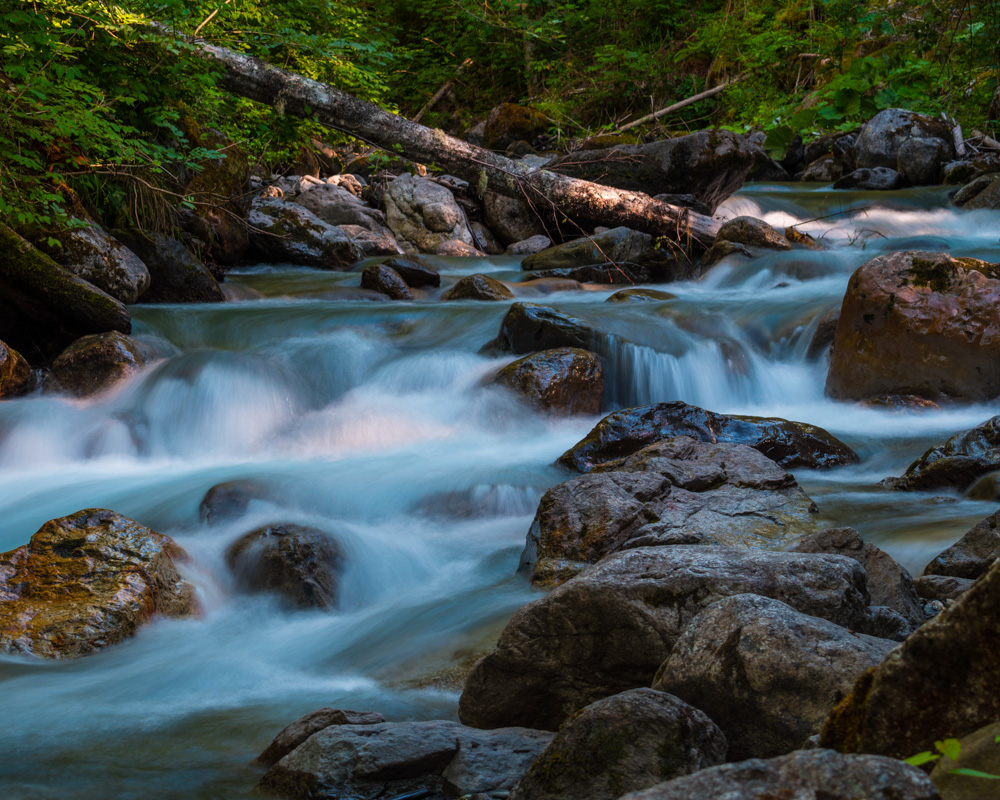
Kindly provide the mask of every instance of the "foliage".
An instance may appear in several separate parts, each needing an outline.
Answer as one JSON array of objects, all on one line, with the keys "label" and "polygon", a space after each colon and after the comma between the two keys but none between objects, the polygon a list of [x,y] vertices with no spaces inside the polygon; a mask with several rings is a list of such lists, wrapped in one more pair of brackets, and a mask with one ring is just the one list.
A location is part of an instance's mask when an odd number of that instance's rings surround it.
[{"label": "foliage", "polygon": [[[937,761],[944,757],[953,762],[958,762],[961,756],[962,745],[958,739],[950,738],[934,742],[936,752],[924,751],[906,759],[905,763],[915,766],[920,766]],[[990,773],[969,768],[960,767],[949,770],[949,774],[995,780],[1000,780],[1000,775]],[[994,738],[994,743],[1000,743],[1000,735]]]}]

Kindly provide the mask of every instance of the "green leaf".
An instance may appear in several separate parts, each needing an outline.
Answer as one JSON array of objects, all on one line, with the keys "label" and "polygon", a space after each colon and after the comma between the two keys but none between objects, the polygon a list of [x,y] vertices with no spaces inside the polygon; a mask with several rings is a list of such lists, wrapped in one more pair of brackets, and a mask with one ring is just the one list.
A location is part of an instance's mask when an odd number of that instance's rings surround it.
[{"label": "green leaf", "polygon": [[957,739],[953,738],[949,738],[942,741],[934,741],[935,748],[942,754],[953,761],[957,761],[961,755],[961,742]]},{"label": "green leaf", "polygon": [[767,134],[764,143],[764,149],[770,157],[779,160],[785,157],[789,147],[795,139],[795,131],[787,125],[773,127]]},{"label": "green leaf", "polygon": [[937,761],[940,757],[940,756],[929,751],[925,751],[905,759],[904,762],[912,766],[921,766],[930,762]]},{"label": "green leaf", "polygon": [[1000,775],[993,774],[974,769],[964,768],[957,768],[949,771],[949,774],[988,779],[995,780],[1000,780]]}]

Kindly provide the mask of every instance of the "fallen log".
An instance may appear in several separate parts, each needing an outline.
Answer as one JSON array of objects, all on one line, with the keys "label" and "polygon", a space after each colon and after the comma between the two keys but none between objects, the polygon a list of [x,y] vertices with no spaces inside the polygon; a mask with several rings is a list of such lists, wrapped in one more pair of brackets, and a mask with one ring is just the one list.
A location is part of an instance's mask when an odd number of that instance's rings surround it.
[{"label": "fallen log", "polygon": [[[222,68],[220,83],[225,90],[270,106],[282,113],[309,118],[420,163],[433,163],[444,171],[467,180],[481,197],[488,191],[528,202],[533,208],[542,208],[551,216],[611,227],[623,226],[703,249],[711,244],[721,223],[715,219],[657,200],[639,192],[625,191],[532,167],[423,126],[325,84],[279,69],[251,56],[195,39],[192,44],[197,52]],[[160,32],[172,37],[176,34],[164,26],[156,26]]]}]

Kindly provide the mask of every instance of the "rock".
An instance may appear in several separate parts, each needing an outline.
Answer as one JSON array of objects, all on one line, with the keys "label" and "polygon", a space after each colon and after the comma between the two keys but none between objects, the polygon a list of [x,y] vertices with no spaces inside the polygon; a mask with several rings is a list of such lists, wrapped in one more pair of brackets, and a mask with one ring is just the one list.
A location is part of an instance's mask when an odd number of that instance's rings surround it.
[{"label": "rock", "polygon": [[689,623],[655,677],[653,688],[675,695],[705,712],[719,725],[729,744],[729,761],[773,757],[805,746],[808,738],[818,733],[830,710],[850,692],[858,675],[880,663],[896,642],[858,634],[820,618],[805,615],[779,601],[745,593],[722,599],[705,608]]},{"label": "rock", "polygon": [[514,303],[502,320],[499,335],[483,349],[503,353],[521,354],[566,347],[590,350],[596,334],[588,325],[580,320],[550,308],[529,303]]},{"label": "rock", "polygon": [[799,176],[799,180],[807,182],[813,182],[830,183],[839,179],[842,175],[842,169],[836,161],[832,153],[828,153],[811,162]]},{"label": "rock", "polygon": [[712,210],[707,206],[691,194],[662,193],[654,196],[654,199],[684,208],[688,208],[697,213],[707,216],[712,216]]},{"label": "rock", "polygon": [[921,770],[894,759],[868,755],[844,755],[828,750],[806,750],[767,760],[755,759],[714,767],[684,778],[679,778],[644,791],[627,794],[619,800],[693,800],[697,798],[720,800],[849,800],[941,800],[935,786]]},{"label": "rock", "polygon": [[1000,499],[1000,471],[994,471],[988,473],[977,479],[975,483],[966,491],[965,497],[969,499],[990,502],[994,502]]},{"label": "rock", "polygon": [[606,263],[574,268],[542,270],[529,273],[528,280],[570,280],[577,283],[586,283],[602,285],[639,284],[656,280],[660,282],[673,280],[673,277],[654,278],[652,271],[640,265],[627,262],[606,262]]},{"label": "rock", "polygon": [[933,747],[933,742],[946,736],[960,738],[1000,718],[1000,696],[995,690],[1000,658],[1000,564],[995,563],[968,591],[911,635],[877,667],[859,679],[850,695],[833,711],[823,727],[821,745],[845,752],[867,752],[905,758]]},{"label": "rock", "polygon": [[955,600],[971,588],[975,581],[973,579],[942,575],[929,574],[916,578],[914,584],[918,595],[921,599],[942,601]]},{"label": "rock", "polygon": [[850,189],[870,191],[886,191],[898,189],[902,186],[902,181],[898,172],[894,169],[883,167],[863,167],[845,175],[834,182],[833,189]]},{"label": "rock", "polygon": [[606,417],[583,439],[559,458],[558,463],[579,472],[589,472],[598,464],[625,457],[654,442],[678,436],[691,436],[702,441],[744,444],[754,448],[786,469],[802,468],[825,468],[856,463],[859,457],[849,448],[822,428],[782,419],[718,414],[678,401],[621,410]]},{"label": "rock", "polygon": [[468,258],[482,258],[484,254],[473,246],[457,239],[451,239],[436,245],[431,252],[435,255]]},{"label": "rock", "polygon": [[620,303],[633,302],[660,302],[668,300],[676,299],[676,295],[663,291],[645,288],[630,288],[618,291],[608,297],[606,302]]},{"label": "rock", "polygon": [[252,479],[240,479],[217,484],[207,491],[199,506],[199,515],[201,520],[211,525],[221,524],[241,517],[246,514],[252,502],[268,500],[272,493],[271,488],[264,482]]},{"label": "rock", "polygon": [[138,300],[143,303],[180,303],[223,302],[224,295],[211,271],[178,240],[156,233],[146,233],[135,230],[115,232],[142,260],[148,269],[150,277],[149,287]]},{"label": "rock", "polygon": [[287,263],[331,270],[344,270],[360,260],[361,253],[358,247],[341,229],[325,223],[304,207],[278,198],[261,196],[254,199],[248,220],[252,228],[251,239],[255,247],[266,258],[276,263]]},{"label": "rock", "polygon": [[784,236],[763,220],[748,216],[739,216],[724,222],[717,234],[717,240],[722,240],[764,250],[776,250],[783,251],[792,249],[792,245]]},{"label": "rock", "polygon": [[838,165],[841,167],[842,173],[848,173],[853,171],[859,166],[857,156],[857,145],[861,129],[843,134],[834,140],[831,147],[831,151]]},{"label": "rock", "polygon": [[683,546],[635,548],[614,554],[514,614],[501,635],[496,648],[475,665],[460,699],[459,716],[463,723],[486,729],[514,724],[554,731],[569,715],[600,698],[650,684],[659,666],[669,655],[681,632],[701,609],[728,595],[752,593],[779,599],[798,610],[860,631],[868,620],[864,571],[856,562],[839,556],[798,554],[736,548]]},{"label": "rock", "polygon": [[662,249],[657,249],[653,236],[624,227],[619,227],[549,248],[523,259],[521,269],[545,276],[566,277],[582,280],[575,271],[579,268],[597,267],[597,277],[615,269],[613,265],[634,265],[645,270],[649,274],[641,276],[646,280],[668,281],[690,276],[688,265],[681,265],[675,257]]},{"label": "rock", "polygon": [[911,464],[900,478],[886,479],[887,488],[903,491],[920,491],[947,488],[962,491],[970,487],[978,478],[1000,468],[1000,416],[996,416],[975,428],[954,435],[944,443],[931,448]]},{"label": "rock", "polygon": [[298,606],[328,609],[336,607],[339,588],[339,575],[343,565],[343,558],[340,548],[328,534],[322,531],[297,525],[274,525],[255,530],[238,539],[227,551],[226,559],[242,589],[252,592],[275,592]]},{"label": "rock", "polygon": [[964,185],[981,176],[993,173],[1000,172],[1000,153],[994,152],[988,152],[970,159],[951,161],[943,165],[941,169],[942,183],[950,185]]},{"label": "rock", "polygon": [[546,229],[543,219],[538,212],[521,199],[505,197],[488,189],[483,196],[483,210],[484,220],[490,231],[494,232],[500,243],[505,247],[538,235],[546,235]]},{"label": "rock", "polygon": [[1000,265],[938,253],[907,251],[880,256],[861,266],[851,277],[842,308],[825,392],[835,399],[861,400],[884,394],[910,394],[929,399],[986,400],[1000,395],[1000,338],[992,333],[1000,324]]},{"label": "rock", "polygon": [[815,506],[790,475],[757,451],[743,445],[703,443],[686,436],[659,441],[618,462],[602,465],[593,472],[552,487],[542,498],[528,535],[519,570],[532,572],[534,583],[565,580],[608,554],[632,547],[655,544],[676,533],[695,534],[726,545],[746,547],[775,547],[792,542],[813,529]]},{"label": "rock", "polygon": [[443,295],[442,300],[460,300],[501,301],[514,299],[514,293],[499,281],[487,275],[479,273],[463,277]]},{"label": "rock", "polygon": [[32,373],[30,364],[16,351],[0,340],[0,399],[10,398],[24,393],[30,388],[32,380]]},{"label": "rock", "polygon": [[717,239],[714,243],[701,257],[701,266],[704,271],[714,266],[723,260],[732,256],[740,256],[746,258],[753,258],[753,253],[745,245]]},{"label": "rock", "polygon": [[639,790],[725,762],[727,746],[726,738],[712,720],[699,710],[668,694],[642,687],[594,702],[566,722],[546,749],[530,768],[511,793],[510,800],[564,800],[568,798],[585,798],[589,800],[617,800],[624,792]]},{"label": "rock", "polygon": [[353,225],[358,226],[383,237],[392,237],[385,216],[381,211],[365,206],[357,194],[344,187],[329,183],[318,183],[305,187],[301,187],[299,194],[294,198],[295,202],[312,212],[316,217],[332,226]]},{"label": "rock", "polygon": [[521,395],[536,409],[564,414],[598,414],[603,404],[604,381],[601,361],[595,354],[578,348],[558,348],[534,354],[520,359],[504,367],[496,376],[496,382],[509,388]]},{"label": "rock", "polygon": [[332,175],[326,179],[326,183],[340,187],[347,190],[352,194],[360,198],[367,183],[364,179],[359,176],[351,174],[340,174],[336,175]]},{"label": "rock", "polygon": [[384,193],[388,223],[405,252],[434,252],[438,246],[451,240],[457,240],[472,247],[473,238],[464,213],[448,189],[432,181],[404,174],[392,181]]},{"label": "rock", "polygon": [[987,572],[990,567],[1000,556],[1000,512],[996,512],[975,525],[954,544],[935,557],[924,569],[924,575],[939,575],[970,579],[976,579]]},{"label": "rock", "polygon": [[441,283],[440,274],[432,266],[410,259],[396,258],[385,262],[384,266],[392,269],[401,276],[407,286],[415,288],[434,287],[439,287]]},{"label": "rock", "polygon": [[535,254],[551,247],[552,243],[548,236],[540,234],[512,244],[506,248],[505,253],[509,255],[522,255],[526,256]]},{"label": "rock", "polygon": [[499,151],[505,151],[511,145],[521,141],[532,143],[541,135],[546,133],[551,123],[547,116],[534,108],[508,103],[504,103],[492,109],[486,119],[483,134],[483,147]]},{"label": "rock", "polygon": [[498,255],[504,253],[504,247],[498,240],[492,230],[483,223],[478,221],[470,221],[470,229],[473,235],[474,244],[479,250],[488,255]]},{"label": "rock", "polygon": [[814,333],[810,341],[807,352],[807,358],[811,360],[819,359],[829,353],[836,337],[836,331],[840,316],[840,308],[838,307],[825,313],[819,320]]},{"label": "rock", "polygon": [[978,209],[1000,209],[1000,174],[988,174],[974,179],[959,190],[953,198],[953,202],[956,206],[971,210]]},{"label": "rock", "polygon": [[381,714],[374,712],[361,712],[328,708],[321,708],[302,717],[285,727],[256,759],[254,763],[266,767],[270,767],[291,752],[316,732],[332,726],[347,725],[372,725],[387,722]]},{"label": "rock", "polygon": [[466,131],[463,138],[470,143],[478,146],[482,146],[483,138],[485,132],[486,120],[482,120]]},{"label": "rock", "polygon": [[128,304],[135,303],[150,284],[150,275],[146,266],[136,254],[89,218],[74,220],[83,227],[64,228],[47,234],[45,238],[55,238],[61,245],[53,248],[43,242],[39,248],[71,273],[87,281],[121,302]]},{"label": "rock", "polygon": [[181,577],[175,563],[187,557],[173,540],[109,510],[89,509],[45,523],[31,538],[28,544],[0,555],[0,651],[52,658],[79,657],[127,639],[156,615],[180,617],[195,611],[194,588]]},{"label": "rock", "polygon": [[923,621],[923,613],[911,575],[888,554],[874,545],[864,541],[859,533],[853,528],[834,528],[813,533],[797,544],[791,551],[806,553],[827,553],[841,555],[854,559],[864,567],[872,605],[888,607],[901,614],[910,624],[917,625]]},{"label": "rock", "polygon": [[954,157],[954,144],[949,126],[941,120],[902,109],[887,109],[878,113],[861,128],[855,146],[857,168],[888,168],[895,170],[899,162],[900,150],[905,143],[914,139],[939,142],[941,147],[941,164]]},{"label": "rock", "polygon": [[923,138],[915,137],[906,140],[899,146],[896,169],[904,182],[912,186],[934,185],[940,183],[939,177],[944,163],[952,157],[954,151],[950,144],[936,138]]},{"label": "rock", "polygon": [[330,726],[318,731],[271,767],[258,784],[259,790],[293,800],[309,798],[316,800],[350,797],[354,800],[371,800],[412,796],[416,798],[443,792],[453,797],[509,791],[553,738],[550,733],[514,728],[489,731],[475,730],[449,721],[432,721]]},{"label": "rock", "polygon": [[[960,738],[959,757],[954,760],[945,755],[936,763],[930,777],[946,800],[991,800],[997,796],[995,779],[985,778],[982,774],[995,776],[1000,773],[1000,722],[994,722]],[[981,775],[956,774],[955,770],[975,770]]]},{"label": "rock", "polygon": [[48,386],[76,397],[89,397],[109,389],[115,384],[136,374],[152,360],[148,350],[135,340],[115,331],[101,334],[94,334],[80,338],[58,356],[52,363]]},{"label": "rock", "polygon": [[623,189],[643,192],[652,196],[662,193],[688,194],[693,196],[713,213],[720,204],[740,188],[754,164],[754,148],[742,136],[726,131],[704,131],[647,144],[623,145],[602,149],[572,152],[554,162],[551,167],[562,174]]},{"label": "rock", "polygon": [[385,264],[370,264],[364,268],[361,278],[361,288],[376,291],[396,300],[413,300],[413,295],[403,278],[396,270]]}]

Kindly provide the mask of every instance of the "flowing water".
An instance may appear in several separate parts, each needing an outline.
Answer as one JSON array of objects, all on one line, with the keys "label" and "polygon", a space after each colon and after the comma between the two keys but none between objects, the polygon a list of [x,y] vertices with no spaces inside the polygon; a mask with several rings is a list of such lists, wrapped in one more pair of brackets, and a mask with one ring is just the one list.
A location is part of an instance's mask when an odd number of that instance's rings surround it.
[{"label": "flowing water", "polygon": [[[0,655],[0,797],[16,799],[251,798],[260,771],[248,764],[286,723],[320,706],[379,711],[391,720],[455,718],[458,692],[446,673],[489,647],[512,612],[535,595],[513,572],[540,494],[565,477],[551,465],[555,458],[589,431],[599,418],[554,419],[538,416],[485,381],[505,360],[477,354],[495,334],[508,304],[363,301],[350,291],[359,276],[271,265],[240,270],[226,280],[230,302],[220,305],[135,307],[135,334],[163,357],[104,397],[82,401],[37,396],[0,403],[0,552],[20,546],[44,521],[90,507],[109,507],[175,538],[191,555],[183,572],[196,586],[204,613],[193,619],[156,621],[127,642],[80,661],[54,662]],[[661,287],[677,298],[653,303],[605,303],[611,289],[520,296],[579,316],[607,334],[600,346],[609,363],[608,408],[679,399],[717,411],[774,415],[821,425],[863,455],[857,467],[796,475],[819,506],[823,523],[854,526],[915,572],[977,520],[995,511],[995,505],[930,494],[887,494],[873,484],[900,471],[928,446],[997,414],[994,406],[960,406],[916,414],[872,409],[824,399],[825,364],[806,361],[805,352],[820,315],[839,305],[851,271],[877,254],[904,249],[941,250],[1000,262],[1000,213],[951,210],[943,189],[865,195],[799,185],[752,186],[727,202],[724,213],[759,215],[778,227],[796,223],[831,246],[823,252],[795,251],[713,268],[703,279]],[[334,533],[347,557],[338,611],[290,611],[271,598],[237,593],[225,568],[224,551],[242,533],[272,521],[309,524]],[[239,521],[209,527],[199,517],[198,504],[210,486],[239,478],[262,482],[269,490]],[[431,259],[448,281],[475,271],[517,281],[516,259]]]}]

